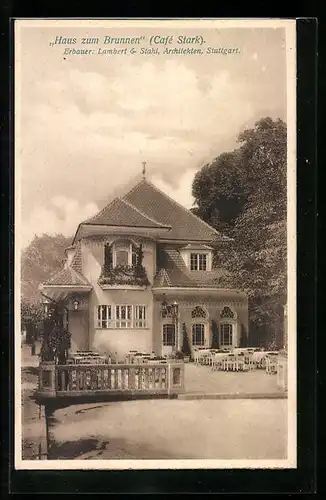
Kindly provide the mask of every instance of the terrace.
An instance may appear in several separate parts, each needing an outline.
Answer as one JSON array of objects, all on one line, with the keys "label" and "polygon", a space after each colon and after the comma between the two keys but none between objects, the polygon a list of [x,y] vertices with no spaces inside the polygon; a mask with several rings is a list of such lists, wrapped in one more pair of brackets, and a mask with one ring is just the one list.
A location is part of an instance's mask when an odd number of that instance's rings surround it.
[{"label": "terrace", "polygon": [[195,363],[184,363],[183,359],[168,359],[148,354],[132,352],[128,353],[124,362],[117,363],[109,357],[89,352],[79,352],[71,355],[66,364],[40,363],[38,396],[44,399],[92,397],[146,396],[151,397],[178,397],[182,399],[241,397],[285,397],[287,392],[287,359],[280,354],[259,351],[260,355],[257,359],[258,352],[242,351],[238,354],[232,353],[214,353],[210,349],[209,353],[195,353]]}]

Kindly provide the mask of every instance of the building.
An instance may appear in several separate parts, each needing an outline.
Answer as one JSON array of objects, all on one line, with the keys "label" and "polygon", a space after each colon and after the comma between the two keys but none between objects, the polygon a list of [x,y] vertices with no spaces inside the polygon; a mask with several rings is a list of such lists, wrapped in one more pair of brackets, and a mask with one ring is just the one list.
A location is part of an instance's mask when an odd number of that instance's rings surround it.
[{"label": "building", "polygon": [[245,345],[248,329],[248,303],[246,294],[240,291],[223,287],[224,270],[213,267],[213,250],[223,244],[228,244],[228,239],[158,189],[144,177],[131,188],[116,198],[95,216],[79,224],[74,237],[72,246],[66,249],[66,260],[63,269],[40,287],[43,294],[52,300],[65,302],[68,313],[68,328],[72,336],[72,350],[90,350],[102,353],[108,353],[122,359],[128,351],[154,352],[158,355],[165,355],[181,349],[185,331],[192,347],[210,347],[213,341],[221,347]]}]

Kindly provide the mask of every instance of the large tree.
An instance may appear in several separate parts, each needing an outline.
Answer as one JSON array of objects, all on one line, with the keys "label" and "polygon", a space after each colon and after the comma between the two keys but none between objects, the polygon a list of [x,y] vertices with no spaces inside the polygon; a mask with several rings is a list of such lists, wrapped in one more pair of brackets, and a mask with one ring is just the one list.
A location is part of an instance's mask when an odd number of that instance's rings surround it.
[{"label": "large tree", "polygon": [[44,233],[42,236],[35,236],[32,242],[22,251],[21,258],[21,292],[23,302],[34,304],[38,303],[40,299],[40,295],[38,289],[39,284],[47,280],[53,274],[63,268],[64,251],[71,243],[71,239],[60,234],[52,236]]},{"label": "large tree", "polygon": [[[271,343],[279,340],[279,333],[283,326],[282,306],[286,301],[286,170],[286,124],[282,121],[264,117],[251,128],[240,134],[238,139],[239,147],[235,152],[222,155],[213,161],[211,165],[203,167],[194,180],[193,193],[198,209],[197,214],[219,229],[225,227],[229,236],[233,237],[233,243],[225,250],[220,250],[226,268],[231,271],[228,284],[246,291],[249,297],[251,324],[251,333],[258,331],[260,337]],[[211,183],[205,192],[204,184],[207,182]],[[224,202],[226,209],[221,208]],[[224,173],[229,169],[229,175]],[[230,162],[226,163],[226,157]]]},{"label": "large tree", "polygon": [[224,153],[202,168],[195,176],[192,187],[192,194],[196,202],[196,206],[193,210],[194,213],[210,223],[213,227],[226,233],[231,231],[236,219],[243,209],[248,197],[249,192],[247,184],[243,180],[242,157],[240,149],[232,152]]}]

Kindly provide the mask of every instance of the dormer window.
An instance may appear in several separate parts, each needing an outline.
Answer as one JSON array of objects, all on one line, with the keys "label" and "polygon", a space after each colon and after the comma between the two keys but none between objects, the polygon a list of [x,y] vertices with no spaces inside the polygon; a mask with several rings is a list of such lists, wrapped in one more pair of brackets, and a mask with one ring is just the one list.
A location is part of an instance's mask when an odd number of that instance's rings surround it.
[{"label": "dormer window", "polygon": [[180,253],[187,267],[191,271],[211,271],[212,268],[213,248],[202,244],[190,244],[180,249]]},{"label": "dormer window", "polygon": [[115,240],[112,244],[108,243],[105,245],[104,256],[104,263],[106,268],[125,267],[136,267],[142,259],[142,245],[138,246],[129,240]]},{"label": "dormer window", "polygon": [[125,266],[129,265],[129,255],[130,249],[126,246],[122,244],[117,244],[119,245],[115,245],[114,249],[115,263],[116,266]]},{"label": "dormer window", "polygon": [[190,269],[193,271],[206,271],[207,269],[208,254],[206,253],[191,253],[190,256]]},{"label": "dormer window", "polygon": [[104,262],[98,282],[102,287],[105,286],[110,287],[114,285],[125,286],[123,285],[145,287],[149,285],[149,282],[143,262],[143,247],[141,243],[139,245],[130,239],[120,238],[111,242],[107,242],[104,246]]}]

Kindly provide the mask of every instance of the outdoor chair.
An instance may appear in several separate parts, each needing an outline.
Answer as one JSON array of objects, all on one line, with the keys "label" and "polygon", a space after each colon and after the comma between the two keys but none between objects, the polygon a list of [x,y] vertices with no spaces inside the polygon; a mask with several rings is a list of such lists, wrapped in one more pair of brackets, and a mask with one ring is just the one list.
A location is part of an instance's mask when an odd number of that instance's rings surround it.
[{"label": "outdoor chair", "polygon": [[195,365],[202,364],[204,363],[204,360],[208,353],[206,349],[201,349],[197,351],[196,351],[194,355]]},{"label": "outdoor chair", "polygon": [[237,371],[248,371],[249,369],[249,367],[247,363],[246,362],[246,358],[244,353],[239,353],[236,358],[236,366]]},{"label": "outdoor chair", "polygon": [[199,350],[195,350],[194,353],[194,361],[195,365],[198,365],[199,363],[200,354]]},{"label": "outdoor chair", "polygon": [[266,358],[266,373],[269,374],[276,374],[277,372],[277,354],[269,354]]},{"label": "outdoor chair", "polygon": [[[214,355],[212,359],[212,368],[210,368],[214,371],[218,370],[222,370],[224,366],[225,357],[219,356],[218,355],[216,356]],[[216,354],[220,354],[222,353],[218,353]]]},{"label": "outdoor chair", "polygon": [[230,352],[224,359],[223,365],[223,369],[227,371],[235,371],[236,369],[236,358],[235,354],[231,354]]},{"label": "outdoor chair", "polygon": [[250,370],[254,369],[255,367],[255,366],[253,362],[253,352],[248,351],[244,353],[245,363],[247,365],[247,369]]},{"label": "outdoor chair", "polygon": [[214,357],[216,353],[215,349],[214,351],[213,349],[209,354],[207,358],[207,363],[210,367],[211,366],[213,365]]}]

